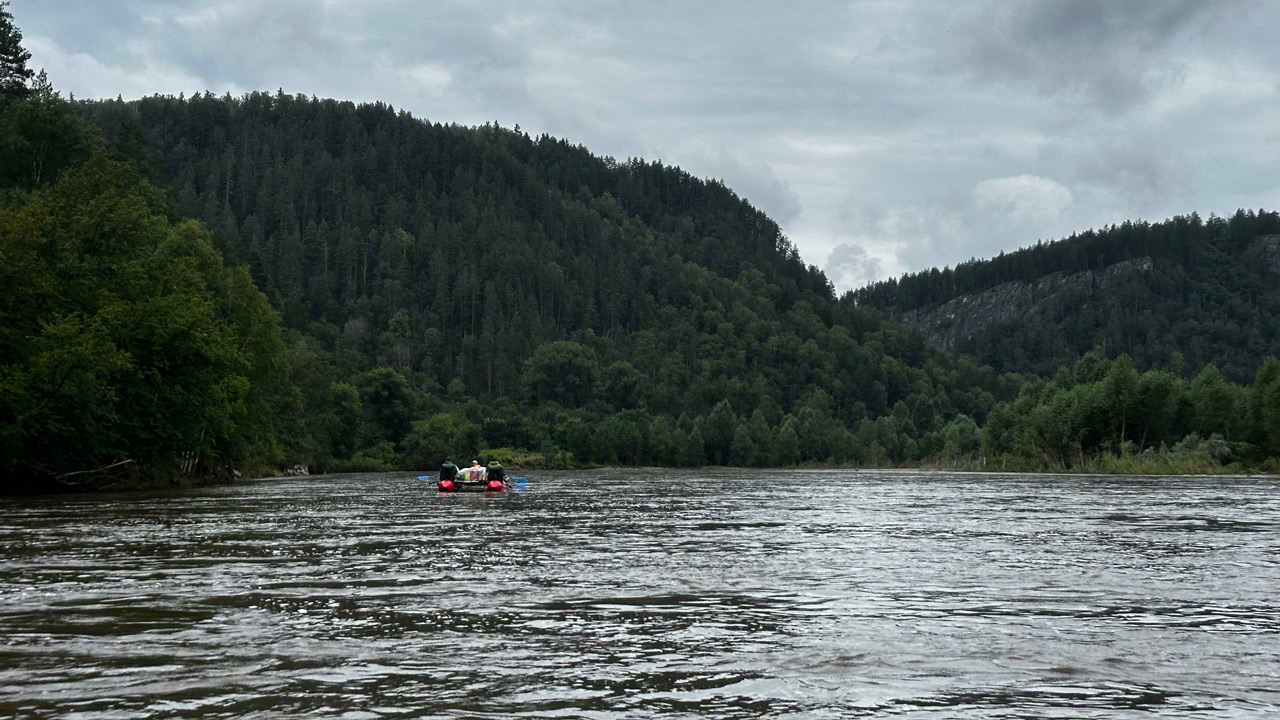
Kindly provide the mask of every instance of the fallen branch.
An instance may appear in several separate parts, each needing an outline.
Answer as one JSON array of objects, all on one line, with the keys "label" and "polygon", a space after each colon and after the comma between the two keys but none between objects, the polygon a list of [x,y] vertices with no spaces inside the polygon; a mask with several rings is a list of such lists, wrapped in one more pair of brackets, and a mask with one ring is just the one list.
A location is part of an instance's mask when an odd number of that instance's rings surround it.
[{"label": "fallen branch", "polygon": [[77,485],[82,483],[68,481],[68,478],[81,475],[97,475],[128,464],[134,463],[134,459],[124,459],[95,469],[75,471],[56,476],[58,481],[68,485]]}]

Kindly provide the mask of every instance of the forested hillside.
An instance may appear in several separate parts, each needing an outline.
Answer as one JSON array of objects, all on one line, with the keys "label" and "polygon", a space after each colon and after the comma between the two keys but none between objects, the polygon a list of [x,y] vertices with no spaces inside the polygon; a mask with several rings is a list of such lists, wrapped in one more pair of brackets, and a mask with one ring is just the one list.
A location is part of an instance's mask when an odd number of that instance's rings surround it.
[{"label": "forested hillside", "polygon": [[99,139],[43,77],[24,68],[26,56],[4,3],[0,3],[0,200],[0,422],[0,492],[96,487],[123,480],[152,484],[182,477],[230,478],[233,467],[279,460],[292,429],[279,409],[297,403],[276,314],[244,267],[228,267],[199,223],[169,217],[165,191],[144,180],[133,165],[108,158]]},{"label": "forested hillside", "polygon": [[277,94],[85,103],[80,108],[118,157],[132,159],[170,187],[174,213],[203,220],[230,264],[244,262],[284,318],[307,431],[294,454],[319,468],[372,463],[430,465],[444,452],[472,454],[483,448],[518,448],[583,462],[772,464],[811,461],[904,461],[941,451],[944,427],[962,416],[965,449],[977,449],[977,423],[1018,385],[968,361],[928,352],[920,334],[835,298],[823,274],[805,264],[774,222],[724,186],[654,162],[600,158],[568,142],[492,126],[469,128],[425,122],[387,107]]},{"label": "forested hillside", "polygon": [[1097,347],[1106,355],[1130,354],[1139,369],[1163,368],[1188,376],[1213,362],[1228,380],[1249,383],[1263,358],[1280,352],[1280,213],[1238,210],[1230,219],[1212,217],[1204,222],[1196,213],[1159,223],[1129,222],[956,267],[918,273],[868,286],[852,294],[860,307],[874,308],[921,328],[935,347],[974,355],[978,361],[1001,370],[1048,376]]}]

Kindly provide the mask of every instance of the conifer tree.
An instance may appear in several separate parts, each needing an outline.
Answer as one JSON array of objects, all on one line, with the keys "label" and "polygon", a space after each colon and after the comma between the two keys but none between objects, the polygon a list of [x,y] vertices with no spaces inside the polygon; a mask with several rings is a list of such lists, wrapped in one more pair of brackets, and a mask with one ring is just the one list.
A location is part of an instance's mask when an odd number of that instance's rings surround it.
[{"label": "conifer tree", "polygon": [[9,2],[0,2],[0,102],[27,96],[29,92],[27,84],[33,74],[26,64],[32,55],[22,45],[22,33],[13,22],[13,17],[8,8]]}]

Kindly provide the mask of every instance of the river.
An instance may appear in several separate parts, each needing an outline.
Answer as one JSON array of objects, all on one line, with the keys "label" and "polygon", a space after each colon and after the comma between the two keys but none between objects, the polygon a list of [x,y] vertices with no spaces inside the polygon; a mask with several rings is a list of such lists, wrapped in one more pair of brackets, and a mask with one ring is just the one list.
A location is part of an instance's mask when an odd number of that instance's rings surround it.
[{"label": "river", "polygon": [[901,471],[606,471],[530,474],[526,493],[444,495],[404,473],[255,481],[230,487],[171,493],[0,499],[0,716],[43,718],[243,717],[426,718],[1259,718],[1280,716],[1280,481],[1275,478],[1153,478],[1007,475]]}]

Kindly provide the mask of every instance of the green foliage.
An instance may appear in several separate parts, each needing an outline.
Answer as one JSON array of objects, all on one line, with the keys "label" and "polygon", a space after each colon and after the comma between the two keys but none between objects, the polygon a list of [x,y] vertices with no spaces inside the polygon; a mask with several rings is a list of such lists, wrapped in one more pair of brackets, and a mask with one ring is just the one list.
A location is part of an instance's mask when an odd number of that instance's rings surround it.
[{"label": "green foliage", "polygon": [[1103,410],[1107,417],[1108,435],[1117,447],[1129,440],[1130,427],[1138,413],[1139,385],[1139,376],[1127,355],[1121,355],[1111,365],[1102,383],[1101,389]]},{"label": "green foliage", "polygon": [[777,440],[774,447],[775,451],[772,460],[777,464],[787,466],[798,464],[802,456],[798,436],[795,427],[794,418],[788,416],[779,428]]},{"label": "green foliage", "polygon": [[[594,157],[578,146],[491,126],[471,129],[423,122],[387,107],[264,94],[218,98],[206,95],[81,104],[114,152],[141,166],[159,168],[182,212],[203,220],[230,261],[243,263],[292,328],[289,369],[299,386],[286,400],[301,416],[286,455],[322,466],[355,458],[364,447],[387,443],[408,463],[437,464],[434,456],[463,440],[421,420],[444,414],[477,428],[476,448],[522,448],[594,463],[747,464],[848,462],[867,456],[849,428],[902,404],[907,413],[892,425],[893,462],[909,462],[942,447],[941,428],[962,411],[977,419],[1018,386],[981,367],[929,352],[921,335],[836,298],[820,272],[803,264],[776,224],[728,189],[659,164]],[[355,399],[333,388],[356,388]]]},{"label": "green foliage", "polygon": [[1172,434],[1178,421],[1177,413],[1182,394],[1182,384],[1172,373],[1162,370],[1153,370],[1142,374],[1138,381],[1136,401],[1133,418],[1136,432],[1132,436],[1141,447],[1156,445],[1172,441]]},{"label": "green foliage", "polygon": [[172,225],[159,213],[159,195],[126,167],[97,155],[15,206],[0,208],[0,280],[10,289],[0,306],[5,328],[0,338],[0,440],[4,447],[4,473],[13,487],[62,480],[68,483],[91,479],[93,470],[129,464],[149,472],[172,471],[180,465],[255,460],[280,452],[263,403],[272,397],[269,386],[285,381],[287,367],[275,315],[261,294],[239,272],[225,268],[204,231],[191,222]]},{"label": "green foliage", "polygon": [[409,431],[417,410],[417,397],[404,376],[387,367],[380,367],[361,374],[356,379],[355,385],[359,393],[360,407],[365,411],[365,430],[374,442],[386,442],[393,445],[405,437]]},{"label": "green foliage", "polygon": [[726,400],[719,403],[698,423],[707,457],[711,464],[722,465],[728,464],[732,453],[732,444],[738,428],[738,419],[729,402]]},{"label": "green foliage", "polygon": [[[1066,469],[1113,472],[1221,472],[1225,465],[1241,471],[1238,462],[1263,467],[1273,452],[1268,413],[1280,402],[1280,364],[1269,358],[1258,371],[1254,387],[1248,389],[1226,383],[1213,365],[1207,365],[1193,380],[1184,382],[1165,370],[1153,370],[1137,375],[1125,355],[1113,362],[1084,358],[1076,367],[1060,371],[1051,383],[1027,383],[1017,399],[994,407],[982,432],[981,454],[1005,466],[1020,469]],[[1251,440],[1231,442],[1233,431]]]},{"label": "green foliage", "polygon": [[46,85],[41,85],[36,92],[24,93],[8,102],[0,103],[0,188],[19,187],[28,190],[55,179],[64,171],[88,158],[100,144],[80,118],[75,107],[62,99]]},{"label": "green foliage", "polygon": [[316,408],[318,425],[323,434],[321,450],[316,459],[322,464],[325,458],[340,460],[352,458],[365,443],[364,420],[365,416],[359,390],[353,386],[345,383],[335,382],[329,385],[324,405]]},{"label": "green foliage", "polygon": [[555,402],[567,407],[576,407],[582,405],[591,397],[599,369],[594,351],[577,342],[567,341],[556,341],[539,346],[525,364],[523,381],[531,396],[538,402]]},{"label": "green foliage", "polygon": [[1228,386],[1215,366],[1209,363],[1193,380],[1188,389],[1188,395],[1194,415],[1193,425],[1198,432],[1223,432],[1229,439],[1232,422],[1235,418],[1237,390]]},{"label": "green foliage", "polygon": [[8,8],[9,1],[0,2],[0,109],[9,99],[18,99],[26,97],[29,92],[27,84],[32,77],[32,71],[26,64],[32,55],[22,46],[22,33],[13,22],[13,17]]},{"label": "green foliage", "polygon": [[940,455],[945,458],[956,459],[972,458],[980,450],[982,441],[980,429],[974,421],[961,413],[943,428],[943,445]]},{"label": "green foliage", "polygon": [[1280,455],[1280,362],[1274,357],[1267,357],[1258,372],[1252,389],[1252,414],[1254,425],[1252,436],[1255,442],[1271,455]]},{"label": "green foliage", "polygon": [[1179,376],[1212,363],[1228,381],[1246,383],[1263,358],[1280,348],[1280,212],[1242,209],[1229,218],[1178,216],[1161,223],[1127,222],[980,261],[974,260],[947,269],[925,271],[870,285],[848,295],[848,301],[884,312],[889,318],[938,318],[928,323],[930,336],[1001,371],[1032,373],[1046,378],[1097,348],[1106,356],[1130,355],[1136,370],[1165,369]]},{"label": "green foliage", "polygon": [[[405,439],[405,460],[408,466],[418,468],[434,468],[439,466],[445,458],[451,457],[460,465],[468,461],[463,458],[473,458],[480,454],[481,439],[480,428],[466,419],[449,413],[438,413],[423,420],[415,421],[410,432]],[[505,464],[509,464],[507,460],[501,460]]]},{"label": "green foliage", "polygon": [[620,463],[632,465],[640,464],[649,457],[649,446],[648,431],[651,420],[645,411],[627,410],[608,416],[596,429],[592,440],[593,456],[596,461],[603,464],[616,464]]}]

